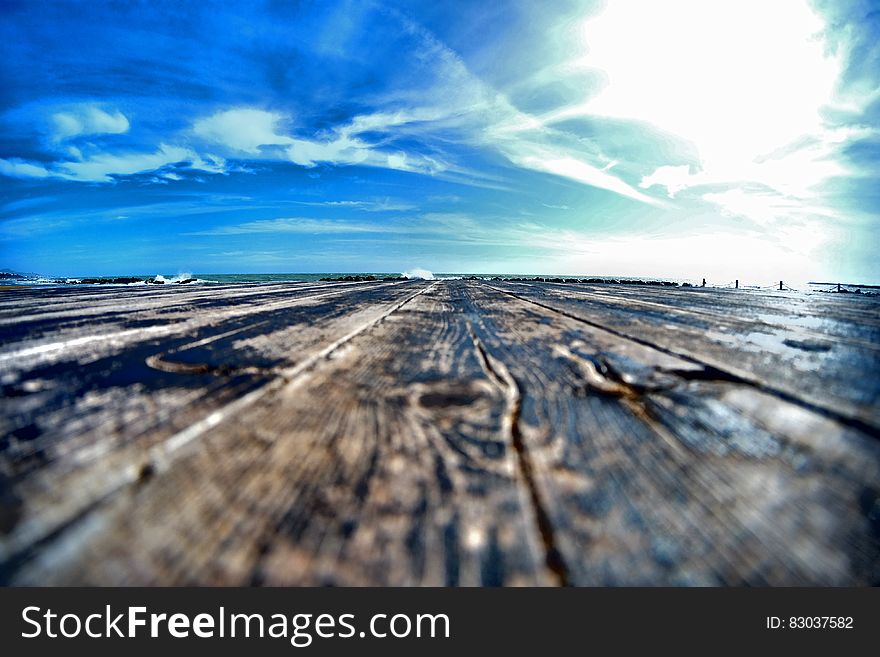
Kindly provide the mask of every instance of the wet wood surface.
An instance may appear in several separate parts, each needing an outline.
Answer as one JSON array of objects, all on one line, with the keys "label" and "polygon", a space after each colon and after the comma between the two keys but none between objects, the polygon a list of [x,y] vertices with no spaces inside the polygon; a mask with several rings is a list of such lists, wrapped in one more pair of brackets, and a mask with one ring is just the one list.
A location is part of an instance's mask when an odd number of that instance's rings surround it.
[{"label": "wet wood surface", "polygon": [[5,584],[438,585],[868,585],[880,582],[880,299],[848,295],[526,282],[450,280],[252,285],[36,288],[0,291],[0,581]]}]

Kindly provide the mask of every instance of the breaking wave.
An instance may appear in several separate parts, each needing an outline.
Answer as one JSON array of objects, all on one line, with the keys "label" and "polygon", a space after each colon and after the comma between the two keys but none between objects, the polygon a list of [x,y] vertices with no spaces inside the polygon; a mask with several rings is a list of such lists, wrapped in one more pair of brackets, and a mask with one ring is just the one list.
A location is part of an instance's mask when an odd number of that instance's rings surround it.
[{"label": "breaking wave", "polygon": [[434,274],[430,271],[425,269],[419,268],[414,268],[400,274],[405,278],[410,279],[435,280]]}]

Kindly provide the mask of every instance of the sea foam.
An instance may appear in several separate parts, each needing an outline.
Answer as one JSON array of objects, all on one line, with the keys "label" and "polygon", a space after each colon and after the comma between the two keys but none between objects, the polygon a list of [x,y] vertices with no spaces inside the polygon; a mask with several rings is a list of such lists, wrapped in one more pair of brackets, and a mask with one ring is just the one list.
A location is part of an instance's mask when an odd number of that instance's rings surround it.
[{"label": "sea foam", "polygon": [[434,280],[435,278],[432,272],[425,269],[419,268],[414,268],[402,273],[402,276],[408,279],[413,279]]}]

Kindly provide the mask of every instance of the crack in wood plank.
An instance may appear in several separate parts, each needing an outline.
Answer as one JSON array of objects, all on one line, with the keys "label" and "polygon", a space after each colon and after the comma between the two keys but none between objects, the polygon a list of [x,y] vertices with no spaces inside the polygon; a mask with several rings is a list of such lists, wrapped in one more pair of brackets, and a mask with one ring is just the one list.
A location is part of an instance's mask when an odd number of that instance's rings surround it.
[{"label": "crack in wood plank", "polygon": [[724,376],[727,380],[751,386],[786,401],[833,418],[834,420],[868,434],[876,438],[880,438],[880,427],[853,416],[843,413],[830,406],[816,403],[773,385],[756,377],[743,376],[734,372],[720,368],[695,357],[594,321],[581,316],[501,288],[489,286],[493,290],[552,312],[601,329],[618,336],[625,338],[698,365],[707,370],[715,372],[714,376]]},{"label": "crack in wood plank", "polygon": [[[672,386],[640,386],[644,373],[632,378],[603,356],[602,350],[607,349],[606,328],[582,322],[580,317],[565,317],[563,321],[549,321],[549,315],[526,310],[535,306],[522,299],[516,304],[503,304],[483,292],[484,286],[471,285],[466,289],[475,300],[476,310],[487,324],[484,334],[492,339],[492,350],[507,356],[528,379],[527,392],[531,396],[527,437],[541,461],[541,488],[550,493],[548,505],[561,543],[575,568],[576,583],[595,583],[599,564],[587,565],[578,553],[601,554],[606,548],[602,543],[614,535],[613,525],[585,531],[577,526],[580,502],[566,491],[566,479],[571,478],[573,484],[587,473],[606,481],[607,491],[589,493],[587,508],[602,520],[609,512],[599,500],[614,499],[617,488],[617,506],[629,506],[623,502],[628,496],[637,508],[646,503],[635,501],[644,495],[657,502],[641,520],[655,526],[654,530],[636,529],[619,548],[631,549],[639,534],[650,536],[659,530],[669,535],[653,538],[651,550],[656,550],[656,559],[663,568],[679,568],[677,561],[689,552],[670,547],[683,539],[714,551],[701,566],[696,546],[689,548],[693,581],[764,584],[782,581],[822,581],[833,571],[842,578],[844,570],[835,549],[790,561],[785,557],[791,547],[789,529],[774,528],[774,522],[790,523],[789,516],[798,517],[806,511],[791,505],[787,514],[771,522],[769,510],[779,501],[774,495],[744,506],[749,472],[758,482],[766,479],[782,489],[774,494],[784,500],[809,481],[809,477],[793,477],[765,456],[750,467],[737,455],[717,462],[683,441],[683,435],[670,433],[697,410],[702,402],[698,388],[710,385],[747,392],[755,389],[708,369],[689,366],[690,360],[677,359],[682,365],[670,366],[657,359],[662,352],[644,344],[642,357],[655,362],[654,370],[667,373],[686,372],[687,377]],[[579,335],[566,324],[590,327],[582,341],[597,340],[593,356],[584,347],[578,349],[578,361],[588,356],[592,395],[585,396],[585,434],[566,422],[566,416],[578,415],[579,399],[564,400],[566,381],[557,375],[547,381],[531,376],[554,370],[547,358],[554,348],[553,335]],[[598,411],[605,406],[609,410],[619,403],[659,440],[626,435],[631,432],[639,434],[635,425],[621,434],[614,426],[603,427]],[[877,444],[858,443],[859,434],[847,436],[870,459],[844,478],[851,481],[867,481],[876,473]],[[859,522],[846,495],[847,484],[827,481],[829,498],[824,504],[845,505],[846,523]],[[670,392],[680,399],[671,415],[659,423],[643,402],[651,397],[661,399]],[[590,464],[594,454],[603,460],[619,453],[626,461],[617,468],[608,463],[593,472]],[[848,553],[860,563],[861,572],[871,572],[859,553],[876,549],[865,546],[862,536]],[[704,427],[715,446],[733,416],[718,416],[720,434],[711,426]],[[810,491],[811,501],[803,507],[826,515],[824,522],[836,522],[817,501],[823,496]],[[561,406],[555,410],[561,417],[535,417],[535,404]],[[563,432],[557,447],[542,446],[556,427]],[[640,344],[627,336],[620,336],[619,346],[611,354],[627,351],[626,344]],[[777,399],[778,413],[783,417],[789,413],[788,404]],[[615,582],[619,576],[631,584],[637,573],[611,575]],[[562,352],[573,353],[573,348],[554,351],[568,363]],[[572,474],[561,477],[561,467],[572,468]],[[749,423],[742,425],[743,438],[749,436]],[[579,367],[575,373],[585,386],[583,370]],[[609,401],[598,406],[595,392]],[[565,459],[557,455],[556,449],[571,453]],[[633,566],[650,568],[640,558]],[[566,444],[565,440],[577,440],[577,447]],[[687,393],[691,386],[699,386],[693,393]],[[722,528],[727,535],[717,533]]]},{"label": "crack in wood plank", "polygon": [[535,481],[534,468],[528,448],[524,441],[519,425],[521,410],[521,394],[516,381],[502,362],[494,358],[488,353],[476,334],[472,325],[468,321],[468,329],[484,369],[503,391],[507,402],[507,408],[504,425],[516,453],[521,475],[528,489],[537,528],[542,540],[547,568],[552,574],[558,586],[571,586],[568,569],[563,556],[556,544],[553,526]]}]

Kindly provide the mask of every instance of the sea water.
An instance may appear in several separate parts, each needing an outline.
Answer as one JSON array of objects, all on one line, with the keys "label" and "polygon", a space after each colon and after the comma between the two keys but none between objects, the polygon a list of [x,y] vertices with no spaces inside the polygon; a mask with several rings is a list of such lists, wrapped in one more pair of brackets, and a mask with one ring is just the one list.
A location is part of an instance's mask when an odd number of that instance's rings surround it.
[{"label": "sea water", "polygon": [[[134,278],[136,282],[120,283],[106,282],[98,285],[113,286],[152,286],[159,282],[167,284],[208,285],[290,283],[304,283],[317,282],[323,279],[336,279],[348,276],[372,276],[378,279],[399,277],[432,280],[472,278],[490,280],[494,278],[549,279],[559,278],[580,280],[601,279],[623,283],[635,281],[668,281],[679,285],[688,284],[694,287],[701,287],[701,279],[634,277],[608,275],[534,274],[504,273],[433,273],[427,270],[415,268],[404,272],[336,272],[302,273],[201,273],[179,272],[175,274],[134,274],[115,276],[53,277],[36,274],[11,274],[0,271],[0,285],[59,286],[96,285],[96,283],[85,283],[87,279],[103,279]],[[830,291],[837,288],[832,284],[817,284],[801,281],[785,283],[785,290],[810,292],[821,291]],[[740,290],[778,290],[778,281],[740,281]],[[707,281],[706,288],[734,288],[735,281]],[[861,287],[872,288],[876,286],[843,285],[851,291]]]}]

